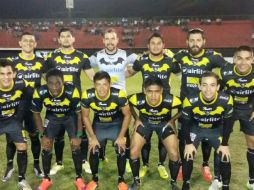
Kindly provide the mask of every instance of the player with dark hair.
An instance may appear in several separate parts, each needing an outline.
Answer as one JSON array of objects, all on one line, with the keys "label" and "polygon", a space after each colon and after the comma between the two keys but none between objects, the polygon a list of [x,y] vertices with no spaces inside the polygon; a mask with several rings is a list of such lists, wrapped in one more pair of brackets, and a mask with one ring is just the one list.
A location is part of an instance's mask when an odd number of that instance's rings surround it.
[{"label": "player with dark hair", "polygon": [[[41,135],[42,147],[42,159],[44,175],[45,175],[38,189],[39,190],[47,190],[53,183],[49,176],[50,169],[51,165],[52,153],[53,141],[59,134],[62,130],[67,131],[70,140],[72,155],[76,173],[76,177],[75,184],[78,190],[82,190],[85,188],[85,184],[82,178],[82,166],[80,146],[81,141],[80,138],[82,134],[81,110],[80,105],[80,94],[78,89],[74,85],[66,83],[64,85],[64,75],[60,70],[56,69],[50,69],[46,75],[46,80],[47,84],[35,89],[33,96],[32,105],[31,110],[32,110],[37,129],[38,129]],[[44,124],[44,126],[42,121],[41,114],[43,107],[47,108],[46,109],[46,114]]]},{"label": "player with dark hair", "polygon": [[210,146],[212,146],[216,151],[216,159],[219,158],[219,168],[222,179],[222,190],[228,190],[231,174],[230,156],[228,144],[228,140],[233,126],[232,118],[233,110],[233,98],[225,93],[218,91],[220,87],[219,82],[219,78],[214,72],[207,72],[201,75],[199,87],[201,91],[189,96],[184,99],[182,111],[182,127],[183,137],[185,141],[184,158],[182,161],[183,173],[183,181],[184,179],[182,190],[190,190],[190,180],[193,167],[193,161],[196,154],[199,143],[206,139]]},{"label": "player with dark hair", "polygon": [[[16,78],[20,79],[24,79],[34,88],[35,88],[41,85],[41,79],[42,75],[45,71],[45,64],[43,58],[37,57],[34,52],[37,44],[34,34],[28,32],[24,32],[21,36],[19,43],[21,48],[21,52],[16,56],[10,58],[12,61],[16,69]],[[25,129],[29,134],[31,141],[31,148],[34,160],[33,168],[34,168],[35,175],[39,177],[43,177],[43,174],[40,168],[39,163],[39,159],[41,148],[38,132],[35,126],[33,118],[31,113],[29,104],[24,105],[24,115],[27,117],[23,117],[23,121]],[[16,150],[14,143],[7,138],[7,145],[6,149],[7,161],[7,167],[4,175],[2,179],[3,183],[4,182],[8,181],[12,174],[14,170],[13,165],[13,160]],[[29,95],[32,97],[32,94]]]},{"label": "player with dark hair", "polygon": [[0,131],[0,135],[6,134],[8,140],[14,143],[17,150],[17,160],[19,177],[18,178],[18,186],[23,190],[32,190],[32,189],[25,179],[25,174],[26,172],[28,159],[27,154],[27,143],[26,134],[22,126],[22,121],[23,117],[18,113],[23,111],[20,108],[30,102],[29,96],[32,92],[32,89],[26,81],[22,79],[18,80],[15,80],[16,71],[13,62],[7,59],[0,59],[0,122],[1,126]]},{"label": "player with dark hair", "polygon": [[[81,74],[81,70],[83,70],[89,79],[92,80],[94,73],[93,69],[91,68],[89,60],[87,55],[75,49],[73,45],[75,41],[75,38],[72,31],[68,28],[61,28],[58,34],[58,41],[61,48],[51,53],[47,58],[47,64],[48,68],[56,68],[62,71],[64,75],[64,82],[70,83],[75,85],[81,92],[81,83],[80,78]],[[62,131],[56,139],[54,144],[56,157],[56,162],[53,166],[50,173],[52,175],[56,174],[60,170],[64,168],[63,162],[64,136],[65,131]],[[87,156],[88,141],[85,132],[82,137],[81,147],[83,164],[85,166],[86,172],[90,172],[88,162],[86,162]]]},{"label": "player with dark hair", "polygon": [[[89,135],[89,144],[90,156],[89,160],[92,172],[92,181],[87,184],[86,190],[94,190],[98,185],[98,176],[99,154],[99,148],[105,146],[105,140],[111,140],[114,144],[117,155],[118,179],[118,190],[127,190],[128,186],[125,182],[123,175],[124,175],[126,163],[126,156],[125,152],[126,144],[126,140],[125,135],[130,123],[131,117],[130,109],[128,103],[126,95],[124,91],[113,87],[110,87],[111,81],[110,77],[108,73],[104,71],[100,71],[95,74],[94,79],[94,88],[84,91],[82,95],[81,106],[82,104],[82,115],[87,131]],[[92,123],[89,117],[90,110],[94,110],[94,117]]]},{"label": "player with dark hair", "polygon": [[[171,73],[177,73],[181,71],[177,63],[173,63],[173,59],[164,53],[164,40],[162,35],[158,33],[154,33],[149,37],[148,42],[148,47],[149,53],[145,54],[135,61],[132,67],[127,70],[126,75],[127,77],[131,76],[135,74],[140,70],[142,74],[143,82],[150,76],[155,76],[161,79],[163,84],[163,92],[170,92],[170,79]],[[161,178],[166,179],[168,178],[168,174],[164,165],[165,160],[167,155],[167,152],[162,142],[159,141],[158,146],[159,152],[159,156],[158,171]],[[142,150],[142,154],[143,166],[140,172],[140,177],[145,176],[148,171],[149,153],[150,155],[151,143],[147,140]]]},{"label": "player with dark hair", "polygon": [[[180,97],[182,101],[186,96],[200,92],[198,87],[200,78],[203,73],[207,71],[212,71],[212,69],[222,67],[225,63],[225,61],[221,54],[213,50],[207,49],[204,48],[206,43],[205,35],[203,30],[199,28],[193,28],[188,31],[186,42],[188,49],[186,50],[181,50],[175,54],[174,58],[174,62],[178,63],[181,68],[181,75],[182,73],[181,82]],[[208,142],[204,140],[201,145],[203,158],[202,173],[204,180],[210,182],[212,179],[212,175],[210,171],[209,163],[209,159],[211,152],[211,147]],[[181,117],[179,120],[179,131],[178,135],[179,139],[179,147],[180,151],[181,159],[183,159],[184,141],[181,130]],[[179,175],[178,179],[182,179],[182,169],[179,170]],[[216,169],[216,163],[215,166],[215,176],[219,176]]]},{"label": "player with dark hair", "polygon": [[[247,159],[249,167],[249,180],[247,183],[247,189],[254,190],[254,128],[253,130],[254,124],[254,69],[253,65],[254,61],[253,50],[248,46],[241,46],[236,49],[233,59],[233,64],[228,64],[220,70],[221,80],[226,93],[230,94],[234,100],[234,111],[232,119],[235,121],[239,120],[240,124],[240,130],[245,134],[245,138],[247,143]],[[216,184],[212,184],[211,187],[217,187]],[[216,190],[216,188],[211,189],[209,190]]]},{"label": "player with dark hair", "polygon": [[[146,141],[150,142],[153,131],[157,133],[158,137],[164,145],[170,158],[169,163],[169,168],[171,175],[170,185],[173,190],[177,190],[176,181],[177,176],[180,165],[177,136],[176,136],[174,127],[172,125],[171,114],[171,110],[177,108],[181,107],[181,102],[179,98],[170,94],[168,91],[163,92],[163,84],[162,80],[157,77],[151,76],[146,79],[143,86],[143,93],[133,94],[135,95],[130,96],[129,101],[130,101],[132,114],[135,120],[134,128],[134,132],[133,136],[131,140],[131,166],[133,174],[134,179],[134,183],[129,187],[129,190],[133,190],[137,189],[140,185],[139,170],[140,166],[139,157],[142,147],[145,145]],[[179,113],[174,116],[174,120],[179,117]],[[139,115],[135,112],[134,107],[139,111]]]}]

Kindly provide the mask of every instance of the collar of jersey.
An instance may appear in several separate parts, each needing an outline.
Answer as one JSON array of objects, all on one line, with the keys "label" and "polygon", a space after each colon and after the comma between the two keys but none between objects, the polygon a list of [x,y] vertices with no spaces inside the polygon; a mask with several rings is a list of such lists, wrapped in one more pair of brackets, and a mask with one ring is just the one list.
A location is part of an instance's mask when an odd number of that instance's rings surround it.
[{"label": "collar of jersey", "polygon": [[19,53],[20,58],[24,59],[22,60],[28,60],[26,61],[33,60],[35,58],[35,54],[32,54],[34,55],[30,58],[26,58],[21,54],[23,53]]},{"label": "collar of jersey", "polygon": [[214,104],[218,97],[218,92],[216,92],[216,96],[215,96],[214,100],[213,100],[210,102],[209,103],[204,100],[201,92],[200,92],[199,96],[203,104],[204,103],[206,105],[210,105]]},{"label": "collar of jersey", "polygon": [[106,101],[110,96],[110,89],[109,92],[106,98],[103,99],[99,97],[99,96],[96,90],[95,89],[95,94],[97,98],[101,101]]},{"label": "collar of jersey", "polygon": [[117,54],[118,50],[118,47],[114,53],[108,53],[106,50],[105,48],[105,53],[108,55],[113,55]]},{"label": "collar of jersey", "polygon": [[60,52],[61,50],[61,53],[66,54],[71,54],[76,50],[74,49],[70,51],[63,51],[61,48]]},{"label": "collar of jersey", "polygon": [[251,71],[249,71],[245,74],[241,74],[237,72],[236,65],[234,65],[234,71],[236,75],[241,76],[246,76],[250,74],[252,72],[253,66],[252,67],[250,70]]},{"label": "collar of jersey", "polygon": [[192,57],[197,58],[201,57],[205,52],[205,49],[203,49],[199,54],[195,55],[196,56],[191,55]]},{"label": "collar of jersey", "polygon": [[149,106],[154,107],[158,107],[162,102],[162,94],[160,97],[159,103],[156,105],[151,105],[149,102],[147,98],[147,95],[146,97],[146,101]]},{"label": "collar of jersey", "polygon": [[[63,86],[61,91],[59,95],[56,97],[54,98],[58,98],[61,97],[64,91],[64,86]],[[49,94],[53,97],[54,97],[51,93],[49,90]]]},{"label": "collar of jersey", "polygon": [[6,92],[12,90],[12,89],[14,86],[14,81],[12,81],[12,83],[10,87],[6,89],[4,89],[0,88],[0,90]]},{"label": "collar of jersey", "polygon": [[164,57],[165,56],[161,55],[162,56],[156,59],[152,58],[150,53],[149,55],[149,59],[152,61],[157,62],[161,61]]}]

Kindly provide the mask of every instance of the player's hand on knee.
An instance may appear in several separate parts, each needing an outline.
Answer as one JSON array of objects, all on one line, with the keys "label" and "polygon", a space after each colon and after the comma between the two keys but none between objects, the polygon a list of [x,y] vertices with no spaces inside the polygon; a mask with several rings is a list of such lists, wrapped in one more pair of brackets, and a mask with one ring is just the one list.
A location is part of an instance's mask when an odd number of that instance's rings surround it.
[{"label": "player's hand on knee", "polygon": [[114,145],[118,147],[118,152],[121,153],[123,151],[125,151],[126,145],[126,138],[124,137],[118,137],[114,143]]},{"label": "player's hand on knee", "polygon": [[217,150],[217,153],[221,155],[221,161],[228,162],[231,160],[230,149],[229,151],[229,146],[223,146],[221,144]]},{"label": "player's hand on knee", "polygon": [[197,151],[194,145],[192,144],[186,144],[185,147],[184,153],[184,157],[187,161],[192,160],[194,159],[194,155],[198,152]]},{"label": "player's hand on knee", "polygon": [[79,138],[72,138],[71,141],[71,146],[75,149],[79,148],[81,143],[81,139]]},{"label": "player's hand on knee", "polygon": [[43,149],[50,150],[51,150],[53,145],[53,141],[46,136],[44,134],[44,137],[43,135],[41,139],[42,143]]},{"label": "player's hand on knee", "polygon": [[89,140],[89,151],[93,151],[94,154],[97,150],[98,151],[97,149],[101,148],[100,147],[100,146],[99,142],[96,137],[95,135],[93,138],[92,136]]}]

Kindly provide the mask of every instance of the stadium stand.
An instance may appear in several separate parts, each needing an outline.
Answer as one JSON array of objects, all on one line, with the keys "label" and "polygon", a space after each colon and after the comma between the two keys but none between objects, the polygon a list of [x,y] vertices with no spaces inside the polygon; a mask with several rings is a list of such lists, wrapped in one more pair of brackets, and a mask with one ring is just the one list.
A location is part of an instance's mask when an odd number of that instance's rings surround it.
[{"label": "stadium stand", "polygon": [[24,31],[34,32],[36,34],[38,41],[38,48],[43,49],[53,49],[58,47],[57,40],[57,32],[61,26],[66,26],[71,27],[76,38],[75,47],[85,49],[95,49],[103,47],[100,36],[104,28],[113,27],[118,31],[120,40],[119,48],[145,48],[147,43],[147,39],[150,34],[155,31],[159,31],[165,38],[166,47],[173,48],[184,48],[185,46],[186,31],[191,28],[201,28],[205,30],[207,42],[207,47],[212,48],[232,48],[243,44],[253,46],[254,42],[251,35],[254,33],[254,20],[228,20],[224,21],[220,20],[209,21],[200,20],[202,21],[177,20],[174,22],[169,22],[165,20],[153,21],[135,20],[131,22],[123,18],[122,22],[96,22],[90,21],[80,23],[75,21],[66,23],[62,21],[48,22],[36,22],[38,23],[25,22],[5,23],[1,25],[0,36],[1,34],[0,43],[1,48],[18,48],[18,36]]}]

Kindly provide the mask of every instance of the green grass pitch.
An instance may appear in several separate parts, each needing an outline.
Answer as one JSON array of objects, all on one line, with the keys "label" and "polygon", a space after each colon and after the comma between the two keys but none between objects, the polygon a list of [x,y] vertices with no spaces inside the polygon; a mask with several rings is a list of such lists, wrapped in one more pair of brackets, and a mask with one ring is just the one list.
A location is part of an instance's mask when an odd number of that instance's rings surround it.
[{"label": "green grass pitch", "polygon": [[[234,127],[234,131],[229,141],[232,159],[232,167],[231,190],[240,190],[245,189],[248,176],[248,172],[246,156],[246,145],[244,135],[239,130],[239,125],[237,122]],[[64,161],[65,169],[61,171],[56,175],[52,177],[54,183],[50,190],[75,190],[74,181],[75,173],[70,150],[69,141],[67,137],[65,140]],[[150,172],[142,181],[141,190],[150,190],[159,189],[157,190],[169,189],[168,182],[167,180],[160,179],[157,170],[158,155],[157,144],[157,139],[156,135],[153,135],[152,143],[152,147],[150,159]],[[99,186],[98,190],[117,190],[117,179],[116,156],[114,150],[108,142],[106,155],[109,161],[107,165],[99,172]],[[198,155],[195,161],[193,172],[191,180],[191,185],[193,190],[204,190],[209,188],[209,184],[203,180],[200,172],[201,164],[201,152],[199,148]],[[33,164],[31,152],[29,146],[28,156],[29,154],[27,173],[26,177],[34,190],[40,184],[41,180],[33,175]],[[137,75],[127,80],[127,86],[128,94],[132,94],[141,90],[141,77],[139,73]],[[4,183],[0,180],[0,190],[14,190],[18,189],[17,184],[17,171],[16,156],[14,162],[15,168],[15,172],[12,178],[8,182]],[[0,175],[3,175],[6,166],[5,145],[5,135],[0,136],[0,154],[1,158],[0,171]],[[173,76],[171,83],[172,89],[172,93],[178,95],[180,86],[179,77]],[[91,82],[87,82],[87,79],[82,80],[84,89],[89,88],[92,86]],[[128,173],[125,176],[127,183],[132,184],[132,175]],[[91,181],[91,175],[83,173],[83,176],[86,182]],[[210,166],[213,167],[213,152],[210,158]],[[56,160],[53,156],[52,163]],[[168,161],[165,164],[166,167],[168,165]],[[81,78],[85,78],[83,74]],[[179,181],[179,186],[182,184]],[[30,140],[29,142],[28,141],[30,147]]]}]

